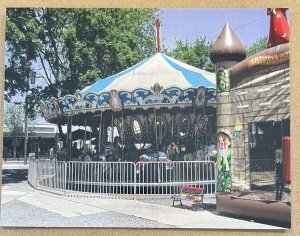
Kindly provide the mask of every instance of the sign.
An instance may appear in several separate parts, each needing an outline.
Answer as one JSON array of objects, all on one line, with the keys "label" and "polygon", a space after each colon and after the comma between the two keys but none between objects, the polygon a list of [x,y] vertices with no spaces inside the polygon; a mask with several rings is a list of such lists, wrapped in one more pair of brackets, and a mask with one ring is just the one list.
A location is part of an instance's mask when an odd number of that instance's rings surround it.
[{"label": "sign", "polygon": [[288,62],[290,58],[290,54],[289,51],[288,51],[281,54],[275,55],[267,55],[254,57],[248,60],[247,64],[248,66],[248,68],[251,68],[260,65],[276,65],[281,64],[285,62]]}]

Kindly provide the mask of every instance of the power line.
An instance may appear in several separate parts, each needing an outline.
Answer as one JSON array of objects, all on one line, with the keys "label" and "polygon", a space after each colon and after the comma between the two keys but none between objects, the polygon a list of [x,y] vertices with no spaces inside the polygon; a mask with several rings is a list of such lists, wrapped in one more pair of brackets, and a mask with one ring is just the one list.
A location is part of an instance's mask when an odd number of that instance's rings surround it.
[{"label": "power line", "polygon": [[[262,16],[246,23],[244,23],[235,27],[233,27],[233,30],[236,30],[243,27],[253,23],[262,19],[269,16],[266,15],[264,16]],[[220,35],[216,35],[216,36],[211,37],[207,40],[209,41],[214,39],[218,37]]]}]

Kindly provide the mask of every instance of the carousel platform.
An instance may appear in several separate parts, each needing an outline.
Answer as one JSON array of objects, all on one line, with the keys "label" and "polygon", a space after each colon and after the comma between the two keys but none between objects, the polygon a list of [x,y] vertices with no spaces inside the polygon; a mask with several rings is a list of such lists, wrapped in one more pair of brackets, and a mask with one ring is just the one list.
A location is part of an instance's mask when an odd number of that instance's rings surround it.
[{"label": "carousel platform", "polygon": [[216,194],[216,210],[218,214],[225,215],[229,215],[242,217],[261,220],[267,220],[279,222],[286,224],[291,224],[291,198],[290,194],[284,193],[283,194],[281,201],[276,201],[276,192],[261,192],[257,193],[251,192],[236,192],[238,193],[226,194]]}]

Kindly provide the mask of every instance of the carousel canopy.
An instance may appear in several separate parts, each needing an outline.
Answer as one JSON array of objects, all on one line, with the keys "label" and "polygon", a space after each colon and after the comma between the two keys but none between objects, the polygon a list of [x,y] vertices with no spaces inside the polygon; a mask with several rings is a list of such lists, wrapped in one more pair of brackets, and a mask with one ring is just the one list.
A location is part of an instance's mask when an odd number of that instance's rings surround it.
[{"label": "carousel canopy", "polygon": [[150,90],[156,84],[158,84],[164,88],[168,88],[174,86],[180,89],[195,88],[202,86],[208,88],[215,88],[215,74],[202,70],[179,61],[160,53],[156,53],[155,55],[141,62],[134,66],[119,73],[104,79],[99,80],[91,86],[84,88],[81,92],[85,94],[92,92],[97,94],[103,91],[110,91],[113,89],[119,91],[133,91],[140,88]]},{"label": "carousel canopy", "polygon": [[215,77],[214,73],[211,73],[186,64],[160,53],[157,53],[151,57],[126,70],[104,79],[100,79],[92,85],[87,87],[80,91],[79,90],[73,95],[69,95],[59,98],[53,98],[42,110],[44,118],[50,122],[54,119],[67,117],[69,115],[75,115],[88,112],[101,112],[109,110],[116,111],[120,111],[124,109],[134,110],[138,108],[146,109],[155,107],[156,109],[165,108],[171,109],[176,107],[183,108],[195,106],[197,107],[208,106],[214,106],[216,101]]}]

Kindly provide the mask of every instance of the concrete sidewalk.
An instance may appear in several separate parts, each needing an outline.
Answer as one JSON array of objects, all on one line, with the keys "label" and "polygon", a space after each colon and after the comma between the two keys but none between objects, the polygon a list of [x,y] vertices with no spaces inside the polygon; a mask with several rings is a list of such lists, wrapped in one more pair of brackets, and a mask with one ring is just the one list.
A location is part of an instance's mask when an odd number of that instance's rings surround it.
[{"label": "concrete sidewalk", "polygon": [[[171,206],[172,202],[170,198],[170,206],[165,206],[161,205],[132,200],[95,198],[67,197],[60,196],[40,191],[34,190],[27,186],[26,181],[12,186],[3,186],[2,191],[2,204],[8,204],[13,200],[24,203],[49,212],[72,221],[72,219],[89,215],[102,214],[108,211],[121,214],[128,217],[141,218],[146,220],[153,221],[171,228],[177,228],[224,229],[283,229],[283,228],[242,220],[221,216],[209,211],[192,211],[188,209],[182,209]],[[30,217],[27,217],[28,225],[32,225]],[[105,227],[116,227],[108,222]],[[78,227],[85,227],[91,225],[78,225]],[[7,216],[2,214],[2,220]],[[26,213],[30,216],[30,211]],[[138,224],[134,227],[140,227]],[[26,225],[25,221],[22,225]],[[13,213],[18,214],[18,212]]]}]

